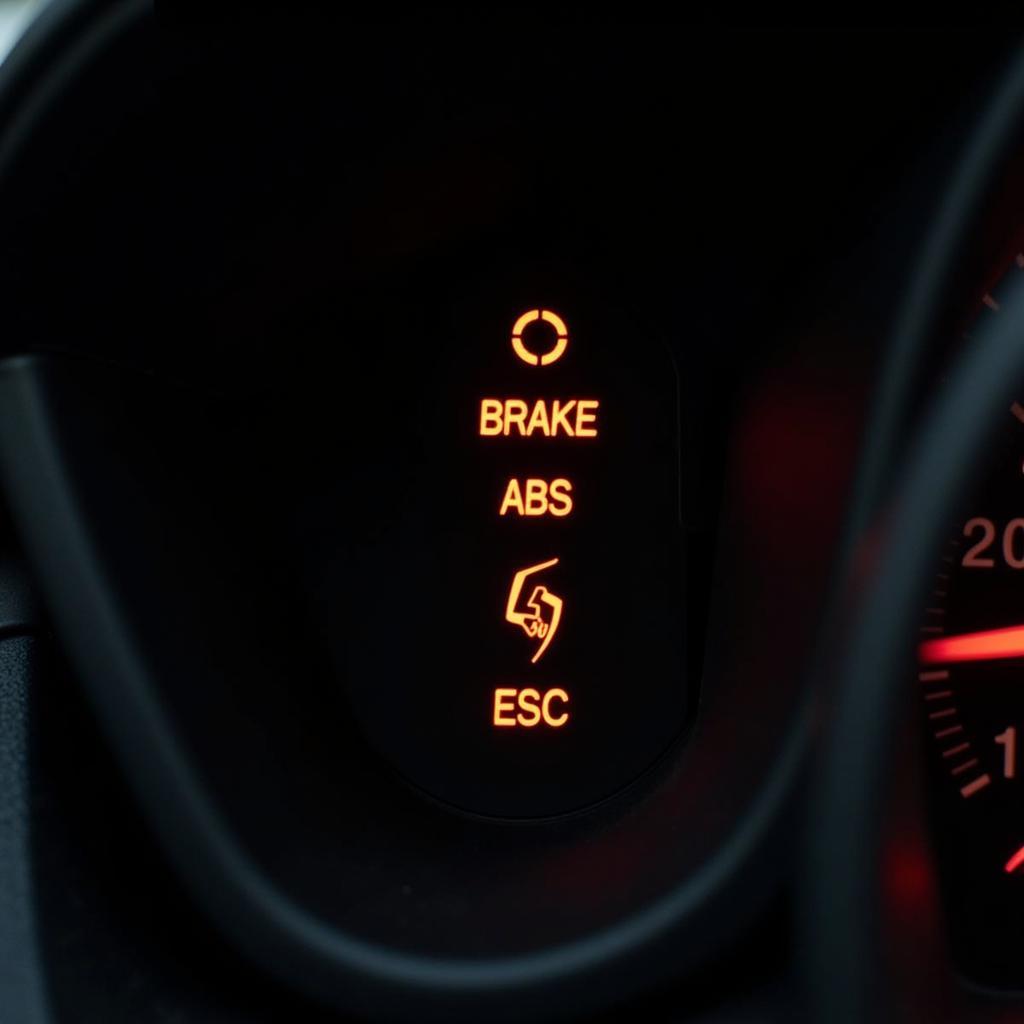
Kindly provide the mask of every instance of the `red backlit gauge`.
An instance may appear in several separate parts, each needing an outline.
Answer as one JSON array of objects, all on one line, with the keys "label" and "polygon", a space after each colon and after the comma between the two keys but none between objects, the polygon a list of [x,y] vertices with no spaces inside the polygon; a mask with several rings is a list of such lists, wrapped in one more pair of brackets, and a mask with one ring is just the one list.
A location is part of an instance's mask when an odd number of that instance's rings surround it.
[{"label": "red backlit gauge", "polygon": [[[936,848],[954,952],[961,970],[975,982],[1004,988],[1024,986],[1024,874],[1024,656],[1024,390],[1018,401],[1005,409],[1003,427],[957,524],[932,582],[921,629],[915,684],[922,698],[929,750],[930,798]],[[986,316],[998,316],[1001,286],[985,297]],[[1024,256],[1019,256],[1004,281],[1022,272]]]},{"label": "red backlit gauge", "polygon": [[353,705],[369,741],[412,784],[457,808],[498,817],[544,817],[577,810],[609,797],[642,776],[681,734],[691,705],[683,658],[685,626],[676,371],[668,352],[604,299],[556,275],[532,274],[528,283],[512,274],[467,287],[464,295],[425,298],[421,366],[394,383],[385,349],[360,367],[367,401],[381,395],[392,420],[382,433],[364,427],[352,482],[353,494],[370,502],[364,526],[355,528],[347,565],[345,666]]}]

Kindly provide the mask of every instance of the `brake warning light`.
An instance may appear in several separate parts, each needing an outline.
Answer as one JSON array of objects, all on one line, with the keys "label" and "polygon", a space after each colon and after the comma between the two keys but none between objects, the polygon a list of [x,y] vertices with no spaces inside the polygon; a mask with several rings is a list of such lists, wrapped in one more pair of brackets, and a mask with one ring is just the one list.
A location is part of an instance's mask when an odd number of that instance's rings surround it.
[{"label": "brake warning light", "polygon": [[563,436],[569,438],[590,438],[598,436],[597,421],[599,401],[594,399],[538,400],[531,403],[519,398],[483,398],[480,403],[479,434],[484,437],[509,436],[531,437],[535,435],[552,438]]}]

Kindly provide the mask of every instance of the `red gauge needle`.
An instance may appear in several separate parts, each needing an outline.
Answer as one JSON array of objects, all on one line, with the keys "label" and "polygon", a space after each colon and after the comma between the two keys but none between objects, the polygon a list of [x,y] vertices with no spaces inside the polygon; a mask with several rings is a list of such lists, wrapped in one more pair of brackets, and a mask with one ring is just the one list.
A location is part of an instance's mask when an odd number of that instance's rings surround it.
[{"label": "red gauge needle", "polygon": [[919,659],[922,664],[934,664],[1005,659],[1024,657],[1024,625],[935,638],[922,642],[919,647]]},{"label": "red gauge needle", "polygon": [[1006,873],[1011,873],[1014,871],[1024,863],[1024,847],[1022,847],[1009,859],[1004,868]]}]

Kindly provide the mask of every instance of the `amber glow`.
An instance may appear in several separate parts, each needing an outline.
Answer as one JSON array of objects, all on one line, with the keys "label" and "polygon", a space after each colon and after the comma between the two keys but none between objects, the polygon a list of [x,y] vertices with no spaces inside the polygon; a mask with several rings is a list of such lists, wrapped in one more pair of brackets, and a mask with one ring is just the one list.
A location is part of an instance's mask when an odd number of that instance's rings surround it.
[{"label": "amber glow", "polygon": [[525,437],[540,434],[547,437],[597,437],[596,419],[600,401],[592,399],[547,400],[539,399],[531,403],[519,398],[481,398],[479,431],[481,436],[510,436],[514,434]]},{"label": "amber glow", "polygon": [[[495,727],[536,727],[542,723],[553,728],[563,727],[570,717],[564,706],[569,704],[569,694],[563,688],[553,688],[543,693],[531,687],[521,689],[511,688],[499,688],[494,691],[493,712],[492,720]],[[553,706],[556,702],[561,706],[557,712]]]},{"label": "amber glow", "polygon": [[919,645],[919,659],[922,664],[937,664],[1005,659],[1024,657],[1024,625],[935,638],[925,641]]},{"label": "amber glow", "polygon": [[[547,366],[556,361],[564,354],[568,344],[568,331],[563,319],[551,311],[535,309],[523,313],[514,324],[512,332],[512,347],[518,357],[523,361],[531,365]],[[545,322],[552,326],[556,334],[556,342],[553,348],[545,354],[538,355],[527,348],[521,336],[528,325],[539,320]]]},{"label": "amber glow", "polygon": [[522,483],[514,477],[508,481],[498,514],[502,516],[512,512],[521,516],[534,517],[548,514],[559,518],[567,516],[573,507],[571,482],[565,478],[558,478],[550,482],[543,479],[529,478]]},{"label": "amber glow", "polygon": [[[534,585],[529,598],[524,604],[524,611],[518,607],[527,579],[558,564],[559,559],[555,558],[518,571],[515,575],[509,592],[505,615],[506,621],[523,629],[528,637],[539,639],[541,643],[530,661],[535,664],[547,650],[559,627],[563,606],[562,599],[551,593],[541,584]],[[549,610],[550,618],[544,611]]]}]

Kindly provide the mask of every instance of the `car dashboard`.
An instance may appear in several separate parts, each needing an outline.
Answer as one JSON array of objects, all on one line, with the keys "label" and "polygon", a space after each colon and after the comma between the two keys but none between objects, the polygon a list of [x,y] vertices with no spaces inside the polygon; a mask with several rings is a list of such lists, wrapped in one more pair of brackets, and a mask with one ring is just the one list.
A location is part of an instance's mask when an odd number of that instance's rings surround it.
[{"label": "car dashboard", "polygon": [[0,1022],[456,1020],[1003,1020],[1019,1015],[1024,984],[1024,831],[1017,820],[1024,627],[1017,601],[1024,561],[1024,188],[1024,56],[1015,34],[990,30],[785,30],[515,7],[374,12],[131,0],[57,0],[41,8],[0,69],[0,257],[5,301],[0,356]]}]

